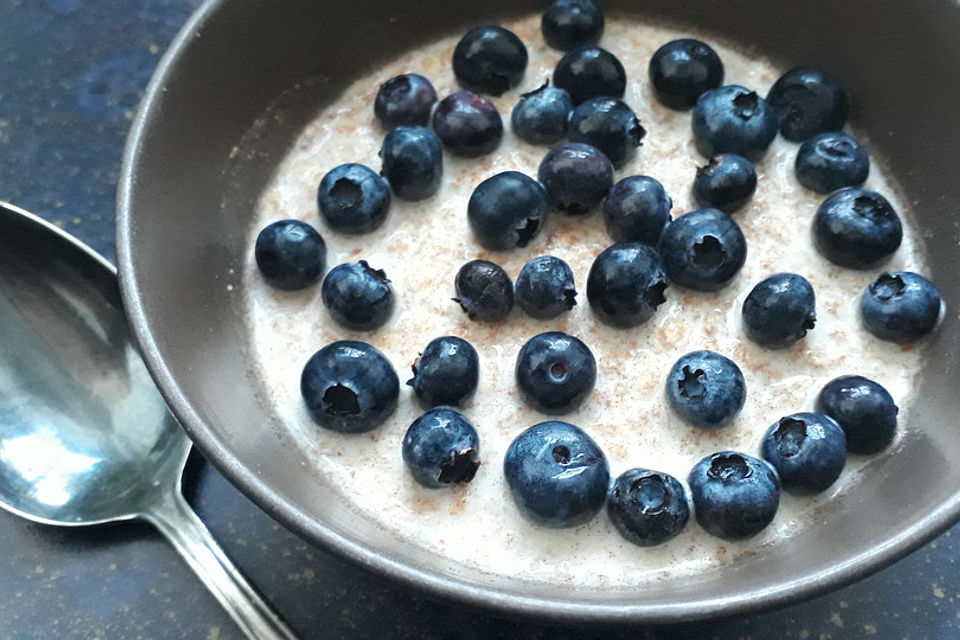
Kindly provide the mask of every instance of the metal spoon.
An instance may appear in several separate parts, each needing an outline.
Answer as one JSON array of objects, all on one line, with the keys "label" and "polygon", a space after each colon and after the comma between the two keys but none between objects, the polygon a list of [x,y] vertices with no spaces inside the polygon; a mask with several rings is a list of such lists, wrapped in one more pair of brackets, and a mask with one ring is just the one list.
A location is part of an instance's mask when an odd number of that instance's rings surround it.
[{"label": "metal spoon", "polygon": [[155,525],[180,553],[249,638],[295,638],[294,634],[237,570],[184,499],[181,490],[181,476],[191,444],[167,408],[143,364],[129,334],[114,267],[76,239],[23,210],[0,202],[0,507],[24,518],[51,525],[79,526],[141,518]]}]

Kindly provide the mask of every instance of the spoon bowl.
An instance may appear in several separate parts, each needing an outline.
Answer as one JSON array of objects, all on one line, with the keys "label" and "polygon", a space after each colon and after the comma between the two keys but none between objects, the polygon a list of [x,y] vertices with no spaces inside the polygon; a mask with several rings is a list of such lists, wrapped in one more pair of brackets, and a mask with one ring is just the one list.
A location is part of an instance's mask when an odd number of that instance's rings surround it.
[{"label": "spoon bowl", "polygon": [[43,524],[79,526],[141,518],[152,523],[173,543],[246,634],[253,638],[293,638],[292,633],[230,562],[181,494],[181,478],[191,444],[159,394],[131,339],[113,266],[86,246],[59,229],[16,207],[0,202],[0,507],[17,515]]}]

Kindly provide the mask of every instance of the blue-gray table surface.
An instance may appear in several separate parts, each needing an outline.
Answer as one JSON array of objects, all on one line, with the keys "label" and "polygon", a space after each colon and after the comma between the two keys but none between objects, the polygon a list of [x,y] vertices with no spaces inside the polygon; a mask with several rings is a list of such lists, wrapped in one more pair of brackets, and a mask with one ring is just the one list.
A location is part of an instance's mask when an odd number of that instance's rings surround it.
[{"label": "blue-gray table surface", "polygon": [[[960,571],[955,564],[957,527],[895,565],[846,589],[774,612],[675,627],[619,629],[567,629],[498,619],[432,600],[364,571],[300,540],[269,518],[196,454],[188,471],[189,499],[230,556],[303,638],[423,637],[489,638],[635,637],[648,638],[960,638]],[[198,2],[189,0],[0,0],[0,198],[39,214],[82,239],[112,260],[114,256],[114,199],[124,138],[143,90],[163,50]],[[239,638],[239,631],[169,545],[147,525],[135,523],[78,530],[39,526],[0,512],[0,638]]]}]

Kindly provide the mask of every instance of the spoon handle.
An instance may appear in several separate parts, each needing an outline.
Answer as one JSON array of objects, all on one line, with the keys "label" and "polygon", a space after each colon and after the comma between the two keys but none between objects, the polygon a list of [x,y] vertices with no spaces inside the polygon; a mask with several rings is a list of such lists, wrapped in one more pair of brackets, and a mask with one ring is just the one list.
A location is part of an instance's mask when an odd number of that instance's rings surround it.
[{"label": "spoon handle", "polygon": [[168,492],[150,511],[143,513],[143,518],[152,523],[172,544],[183,557],[196,574],[227,611],[247,637],[256,640],[271,640],[276,639],[295,640],[295,635],[265,600],[260,596],[229,559],[200,519],[192,510],[179,491]]}]

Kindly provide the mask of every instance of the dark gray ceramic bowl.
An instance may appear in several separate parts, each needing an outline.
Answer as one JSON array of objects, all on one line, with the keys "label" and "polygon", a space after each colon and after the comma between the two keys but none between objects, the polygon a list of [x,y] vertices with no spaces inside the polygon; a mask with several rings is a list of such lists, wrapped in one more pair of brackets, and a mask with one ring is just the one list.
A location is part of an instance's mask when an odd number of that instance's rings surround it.
[{"label": "dark gray ceramic bowl", "polygon": [[[951,310],[933,341],[903,451],[876,459],[865,482],[829,503],[818,523],[778,550],[691,578],[670,579],[652,589],[592,589],[539,586],[486,575],[399,541],[337,500],[265,408],[256,379],[249,374],[239,300],[225,285],[237,284],[254,201],[289,144],[317,109],[366,69],[439,34],[543,8],[543,2],[508,0],[461,2],[354,0],[346,5],[323,1],[208,1],[189,21],[161,62],[132,129],[120,183],[118,245],[123,295],[146,361],[174,412],[203,452],[253,500],[292,530],[369,568],[429,592],[499,611],[573,620],[662,622],[741,612],[795,601],[855,580],[890,563],[944,530],[960,514],[960,394],[957,389],[960,318]],[[932,0],[922,3],[876,0],[631,2],[608,0],[607,13],[630,12],[702,28],[785,61],[819,63],[842,72],[856,101],[852,118],[903,185],[932,264],[932,274],[948,302],[960,303],[960,280],[957,276],[960,126],[956,125],[960,93],[960,12],[954,0]]]}]

